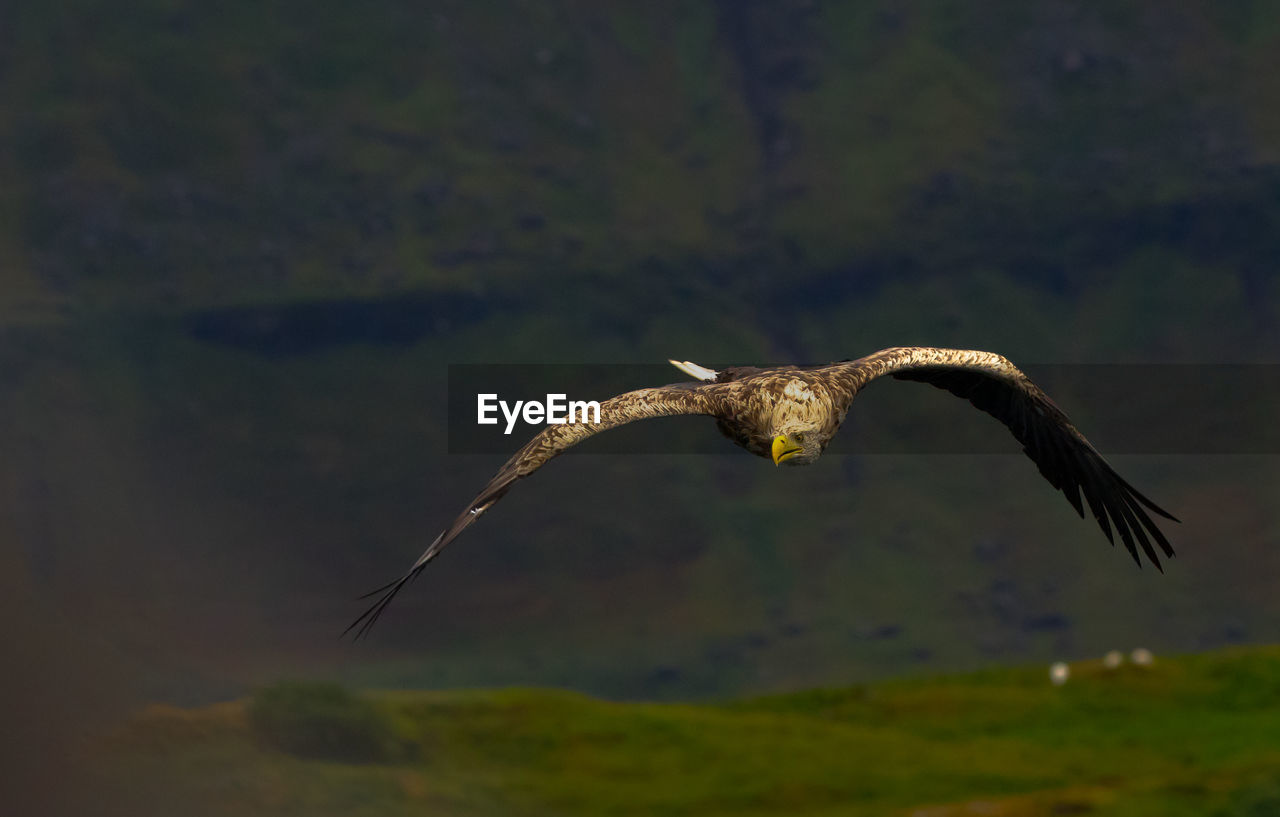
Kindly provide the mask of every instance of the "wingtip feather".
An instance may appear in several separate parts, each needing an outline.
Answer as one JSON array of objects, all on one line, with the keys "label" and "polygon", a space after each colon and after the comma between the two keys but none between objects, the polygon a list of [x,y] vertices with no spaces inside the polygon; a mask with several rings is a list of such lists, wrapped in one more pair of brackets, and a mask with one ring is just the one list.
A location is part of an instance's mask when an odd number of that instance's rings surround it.
[{"label": "wingtip feather", "polygon": [[366,599],[377,595],[378,599],[343,631],[340,638],[355,630],[353,640],[359,640],[367,634],[400,590],[418,576],[429,562],[440,552],[445,535],[443,532],[403,576],[363,595],[358,599]]}]

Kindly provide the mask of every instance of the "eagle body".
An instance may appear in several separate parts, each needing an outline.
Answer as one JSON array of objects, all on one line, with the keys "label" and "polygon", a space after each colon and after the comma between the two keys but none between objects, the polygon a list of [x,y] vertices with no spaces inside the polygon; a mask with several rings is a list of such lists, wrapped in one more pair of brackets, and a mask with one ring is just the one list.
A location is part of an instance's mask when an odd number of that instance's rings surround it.
[{"label": "eagle body", "polygon": [[855,397],[868,382],[885,376],[928,383],[966,400],[1005,425],[1051,486],[1063,494],[1082,518],[1086,503],[1099,527],[1114,546],[1116,532],[1134,561],[1141,565],[1140,552],[1159,570],[1158,548],[1168,558],[1175,552],[1149,513],[1178,521],[1122,479],[1046,394],[1003,356],[989,352],[928,347],[893,347],[858,359],[817,366],[732,367],[716,371],[688,362],[669,361],[697,381],[636,390],[601,401],[598,421],[548,425],[510,458],[474,500],[441,532],[403,576],[370,594],[379,597],[349,628],[365,634],[398,592],[463,531],[505,495],[513,485],[588,436],[634,421],[661,416],[702,415],[712,417],[721,433],[755,455],[771,458],[777,465],[809,464],[817,460],[841,425]]},{"label": "eagle body", "polygon": [[714,382],[735,384],[727,396],[729,405],[742,407],[729,415],[717,417],[717,427],[726,437],[752,453],[766,458],[771,457],[773,442],[780,433],[799,438],[801,442],[812,443],[803,453],[787,458],[782,464],[793,465],[808,464],[817,459],[835,434],[847,413],[847,407],[840,407],[840,397],[812,367],[781,366],[767,369],[741,367],[722,370]]}]

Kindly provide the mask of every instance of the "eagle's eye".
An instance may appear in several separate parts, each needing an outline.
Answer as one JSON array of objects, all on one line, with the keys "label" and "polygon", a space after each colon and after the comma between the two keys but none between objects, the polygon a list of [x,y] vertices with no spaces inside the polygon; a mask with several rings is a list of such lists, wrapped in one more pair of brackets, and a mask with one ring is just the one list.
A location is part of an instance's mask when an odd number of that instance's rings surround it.
[{"label": "eagle's eye", "polygon": [[805,433],[797,433],[793,435],[793,439],[798,443],[803,443],[805,438]]}]

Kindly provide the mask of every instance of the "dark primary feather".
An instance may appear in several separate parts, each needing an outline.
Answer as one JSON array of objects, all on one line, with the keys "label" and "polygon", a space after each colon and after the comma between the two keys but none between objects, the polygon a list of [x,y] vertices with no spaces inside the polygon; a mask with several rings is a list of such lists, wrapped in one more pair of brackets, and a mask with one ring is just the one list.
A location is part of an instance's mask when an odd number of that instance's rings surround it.
[{"label": "dark primary feather", "polygon": [[355,629],[355,638],[359,639],[369,631],[397,594],[408,584],[421,573],[428,563],[436,557],[442,549],[468,527],[485,511],[503,496],[520,476],[517,466],[519,459],[519,455],[509,461],[499,473],[453,522],[445,531],[441,532],[428,548],[402,577],[358,598],[363,599],[378,596],[377,600],[358,618],[343,631],[342,636]]},{"label": "dark primary feather", "polygon": [[1040,389],[1014,368],[1016,375],[1006,376],[971,368],[950,368],[925,365],[890,372],[894,378],[926,382],[960,396],[1006,425],[1048,482],[1063,493],[1080,516],[1084,517],[1081,494],[1108,540],[1114,544],[1113,529],[1117,532],[1133,559],[1141,566],[1138,546],[1157,569],[1163,570],[1152,541],[1170,558],[1175,551],[1146,510],[1174,521],[1179,521],[1122,479],[1061,411]]}]

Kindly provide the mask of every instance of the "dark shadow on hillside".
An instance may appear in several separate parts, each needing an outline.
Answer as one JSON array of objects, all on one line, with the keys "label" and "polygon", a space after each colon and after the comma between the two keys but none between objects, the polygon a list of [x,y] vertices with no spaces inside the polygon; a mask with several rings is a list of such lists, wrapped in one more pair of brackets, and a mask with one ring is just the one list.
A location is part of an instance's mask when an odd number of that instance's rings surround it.
[{"label": "dark shadow on hillside", "polygon": [[271,356],[307,354],[331,347],[353,344],[369,344],[381,346],[404,346],[481,321],[501,305],[496,299],[452,292],[435,294],[403,294],[381,298],[348,298],[259,305],[240,305],[193,311],[184,318],[185,330],[196,339]]}]

